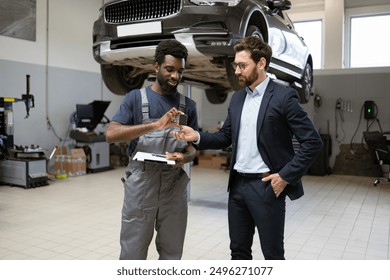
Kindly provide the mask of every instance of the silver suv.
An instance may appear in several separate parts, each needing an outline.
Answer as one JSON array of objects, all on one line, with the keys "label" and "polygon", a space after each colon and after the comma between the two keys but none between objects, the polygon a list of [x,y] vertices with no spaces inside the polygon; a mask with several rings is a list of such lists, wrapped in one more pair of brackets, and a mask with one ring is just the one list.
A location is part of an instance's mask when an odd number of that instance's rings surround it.
[{"label": "silver suv", "polygon": [[189,50],[188,62],[183,78],[185,82],[205,85],[205,91],[210,103],[220,103],[225,101],[227,93],[240,87],[231,64],[234,58],[233,46],[237,40],[246,36],[258,36],[270,44],[273,50],[273,55],[268,74],[276,80],[296,88],[300,96],[301,103],[307,103],[311,94],[313,80],[312,71],[312,57],[302,38],[298,35],[285,11],[291,8],[291,2],[286,0],[121,0],[116,0],[105,4],[100,10],[99,18],[95,22],[93,28],[93,54],[95,59],[101,66],[102,77],[109,90],[118,95],[123,95],[135,88],[141,88],[146,78],[153,78],[153,68],[154,50],[160,41],[174,38],[183,43]]}]

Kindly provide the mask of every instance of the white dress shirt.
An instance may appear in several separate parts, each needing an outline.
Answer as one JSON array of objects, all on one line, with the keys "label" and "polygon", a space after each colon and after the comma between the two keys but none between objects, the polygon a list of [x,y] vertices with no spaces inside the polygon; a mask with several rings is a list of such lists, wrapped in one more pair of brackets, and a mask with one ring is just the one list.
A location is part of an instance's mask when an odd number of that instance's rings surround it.
[{"label": "white dress shirt", "polygon": [[242,173],[262,173],[267,172],[270,170],[263,160],[259,152],[257,144],[257,121],[261,103],[264,93],[269,81],[269,77],[268,77],[256,87],[253,92],[247,86],[246,89],[247,94],[245,99],[241,116],[239,135],[237,145],[236,162],[234,165],[233,169]]}]

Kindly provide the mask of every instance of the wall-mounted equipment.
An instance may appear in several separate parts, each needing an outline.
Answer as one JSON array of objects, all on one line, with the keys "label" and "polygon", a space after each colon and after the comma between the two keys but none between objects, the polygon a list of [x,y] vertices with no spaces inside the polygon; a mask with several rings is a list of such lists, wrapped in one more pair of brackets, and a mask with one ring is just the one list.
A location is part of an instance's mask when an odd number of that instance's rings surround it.
[{"label": "wall-mounted equipment", "polygon": [[378,110],[377,106],[374,101],[370,100],[366,100],[364,104],[364,118],[368,120],[375,119],[377,118]]}]

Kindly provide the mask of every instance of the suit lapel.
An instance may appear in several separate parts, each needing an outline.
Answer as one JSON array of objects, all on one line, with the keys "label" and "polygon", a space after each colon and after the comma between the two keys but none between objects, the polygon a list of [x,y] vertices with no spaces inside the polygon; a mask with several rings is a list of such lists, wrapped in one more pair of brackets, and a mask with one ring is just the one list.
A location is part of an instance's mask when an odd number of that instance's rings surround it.
[{"label": "suit lapel", "polygon": [[[243,109],[243,105],[247,94],[245,89],[242,89],[236,93],[236,98],[233,102],[230,107],[231,113],[231,124],[232,138],[233,148],[231,169],[233,169],[234,164],[236,161],[236,154],[237,150],[236,149],[238,141],[238,138],[240,126],[241,116]],[[230,186],[230,181],[232,177],[229,177],[229,184]],[[234,105],[233,107],[232,105],[233,103]]]},{"label": "suit lapel", "polygon": [[235,128],[234,131],[237,131],[237,135],[235,135],[236,141],[238,137],[239,125],[240,127],[241,116],[243,108],[243,104],[245,100],[246,96],[246,90],[244,89],[242,89],[238,96],[237,101],[236,99],[237,104],[235,104],[235,108],[237,108],[237,112],[233,114],[236,116],[233,118],[232,119],[233,123],[232,124],[232,128]]},{"label": "suit lapel", "polygon": [[273,94],[274,84],[275,83],[271,80],[270,80],[264,93],[260,107],[258,117],[257,124],[257,128],[258,138],[259,140],[260,133],[264,119],[265,113],[268,106],[270,100]]}]

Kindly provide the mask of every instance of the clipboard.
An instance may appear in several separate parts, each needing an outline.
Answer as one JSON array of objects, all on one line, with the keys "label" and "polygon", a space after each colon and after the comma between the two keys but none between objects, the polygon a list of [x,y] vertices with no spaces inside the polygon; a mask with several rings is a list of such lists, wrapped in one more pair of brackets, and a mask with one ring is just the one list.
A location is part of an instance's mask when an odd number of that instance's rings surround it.
[{"label": "clipboard", "polygon": [[157,162],[166,164],[170,165],[174,165],[177,163],[173,160],[170,160],[166,159],[166,155],[162,154],[150,153],[142,152],[138,152],[134,155],[133,160],[134,160],[146,162]]}]

